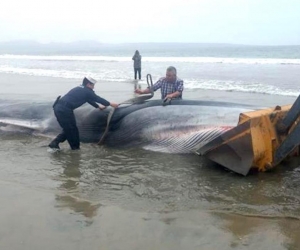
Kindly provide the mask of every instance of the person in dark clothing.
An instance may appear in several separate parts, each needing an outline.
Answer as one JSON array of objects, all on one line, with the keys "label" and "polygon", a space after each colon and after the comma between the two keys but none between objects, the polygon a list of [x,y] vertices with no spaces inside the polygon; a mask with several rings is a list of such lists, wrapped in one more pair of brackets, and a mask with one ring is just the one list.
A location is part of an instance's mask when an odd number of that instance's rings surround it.
[{"label": "person in dark clothing", "polygon": [[137,72],[139,76],[139,80],[141,80],[141,56],[138,50],[136,50],[134,56],[133,55],[132,59],[134,62],[134,77],[136,81],[137,78]]},{"label": "person in dark clothing", "polygon": [[[67,140],[72,150],[80,149],[79,132],[77,127],[75,118],[73,110],[81,106],[86,102],[93,106],[93,107],[98,108],[101,110],[108,106],[112,106],[113,108],[117,108],[119,104],[109,102],[103,98],[95,94],[93,90],[96,82],[93,78],[89,77],[85,77],[81,86],[76,87],[70,90],[66,95],[61,98],[58,97],[56,101],[53,106],[54,112],[58,122],[63,129],[62,133],[57,136],[48,146],[53,149],[59,149],[59,143],[63,142]],[[104,107],[98,105],[97,103],[104,105]]]}]

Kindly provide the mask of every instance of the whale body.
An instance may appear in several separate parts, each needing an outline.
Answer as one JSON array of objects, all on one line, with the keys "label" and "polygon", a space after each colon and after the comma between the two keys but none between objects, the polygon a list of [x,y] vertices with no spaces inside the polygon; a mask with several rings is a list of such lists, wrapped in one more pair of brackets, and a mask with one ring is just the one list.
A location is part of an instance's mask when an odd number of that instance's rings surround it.
[{"label": "whale body", "polygon": [[[102,137],[105,130],[108,125],[108,131],[102,143],[110,147],[137,146],[141,146],[147,149],[161,152],[176,153],[188,153],[192,152],[195,146],[204,145],[218,136],[230,129],[238,123],[238,118],[240,113],[253,110],[253,106],[230,103],[210,101],[188,100],[172,100],[169,104],[164,106],[161,100],[149,100],[141,103],[127,104],[122,105],[114,111],[109,123],[107,126],[109,114],[112,110],[110,107],[102,111],[98,109],[94,109],[87,105],[74,111],[79,132],[81,142],[92,143],[97,143]],[[52,137],[59,133],[61,129],[56,120],[51,109],[44,107],[43,115],[41,115],[35,106],[35,112],[25,112],[28,115],[23,119],[11,117],[0,117],[0,123],[4,126],[17,126]]]}]

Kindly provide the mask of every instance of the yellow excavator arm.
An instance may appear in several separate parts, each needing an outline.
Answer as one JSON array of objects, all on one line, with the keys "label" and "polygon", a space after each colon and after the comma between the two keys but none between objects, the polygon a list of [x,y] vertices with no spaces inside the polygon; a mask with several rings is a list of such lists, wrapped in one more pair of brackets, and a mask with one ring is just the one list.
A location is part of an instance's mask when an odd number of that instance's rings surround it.
[{"label": "yellow excavator arm", "polygon": [[298,148],[300,141],[300,124],[298,125],[300,110],[300,95],[293,105],[279,106],[271,108],[248,112],[240,114],[238,125],[205,145],[198,148],[196,147],[195,153],[199,155],[203,155],[213,161],[235,172],[243,175],[247,175],[252,167],[260,171],[265,171],[273,168],[289,156],[299,155]]}]

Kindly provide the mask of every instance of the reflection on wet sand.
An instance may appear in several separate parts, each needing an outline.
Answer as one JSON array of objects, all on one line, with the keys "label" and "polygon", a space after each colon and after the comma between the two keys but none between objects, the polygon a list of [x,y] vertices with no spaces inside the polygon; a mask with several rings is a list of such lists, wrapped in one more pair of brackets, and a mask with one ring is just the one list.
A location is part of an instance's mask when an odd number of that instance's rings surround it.
[{"label": "reflection on wet sand", "polygon": [[68,208],[75,212],[83,215],[88,218],[91,218],[97,215],[97,209],[101,206],[99,203],[95,204],[88,200],[82,198],[82,195],[80,185],[80,179],[82,175],[81,170],[81,155],[80,151],[73,152],[71,151],[66,153],[64,152],[57,152],[52,154],[53,165],[54,164],[62,166],[63,171],[59,178],[62,182],[59,187],[59,191],[56,195],[56,199],[57,203],[56,207],[63,209],[64,208]]},{"label": "reflection on wet sand", "polygon": [[215,216],[219,217],[224,223],[224,228],[235,236],[235,239],[233,240],[231,245],[234,247],[241,245],[246,246],[253,242],[253,235],[261,235],[268,244],[266,245],[271,246],[275,242],[279,245],[283,246],[283,250],[284,249],[294,250],[299,249],[300,244],[300,240],[298,236],[298,233],[300,229],[300,223],[299,219],[291,218],[280,218],[276,217],[245,215],[241,215],[226,213],[214,212]]},{"label": "reflection on wet sand", "polygon": [[[298,234],[300,225],[299,187],[300,171],[299,167],[282,169],[272,173],[256,174],[245,178],[205,164],[201,165],[197,157],[157,154],[142,150],[127,151],[96,147],[91,145],[84,145],[81,152],[62,151],[56,154],[49,154],[44,147],[36,147],[45,144],[41,139],[29,139],[25,137],[27,147],[22,147],[12,139],[1,141],[0,152],[7,152],[2,159],[0,184],[1,188],[0,197],[1,208],[0,219],[0,249],[28,250],[35,249],[51,250],[56,249],[92,249],[116,249],[131,250],[136,249],[151,250],[155,249],[190,250],[198,249],[213,250],[249,249],[296,250],[300,245]],[[11,147],[12,141],[20,153],[16,154],[6,150]]]},{"label": "reflection on wet sand", "polygon": [[[293,186],[293,182],[298,183],[300,175],[296,172],[299,165],[299,159],[289,162],[289,166],[282,166],[276,170],[270,173],[257,173],[253,176],[249,176],[248,180],[251,184],[246,188],[242,188],[240,196],[241,202],[233,204],[222,211],[214,211],[213,213],[224,221],[224,227],[233,234],[236,238],[232,243],[232,247],[247,246],[251,243],[253,244],[253,235],[261,235],[267,243],[268,248],[276,242],[284,249],[294,250],[299,249],[300,243],[299,235],[300,225],[299,201],[296,195],[286,187]],[[256,246],[262,246],[258,244]]]},{"label": "reflection on wet sand", "polygon": [[278,221],[278,224],[280,227],[281,232],[287,237],[288,241],[287,245],[287,249],[292,250],[296,249],[295,250],[300,248],[300,240],[299,236],[300,228],[300,222],[299,220],[291,219],[284,219]]}]

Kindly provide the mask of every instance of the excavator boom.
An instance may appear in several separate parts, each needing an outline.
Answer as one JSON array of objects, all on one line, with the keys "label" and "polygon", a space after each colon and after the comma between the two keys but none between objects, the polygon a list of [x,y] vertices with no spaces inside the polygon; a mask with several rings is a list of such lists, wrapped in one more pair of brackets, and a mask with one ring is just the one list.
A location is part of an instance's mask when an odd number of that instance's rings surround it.
[{"label": "excavator boom", "polygon": [[217,163],[239,174],[246,175],[249,173],[250,169],[254,168],[260,171],[265,171],[275,167],[283,160],[290,156],[298,155],[298,147],[300,143],[300,123],[298,127],[298,122],[300,111],[300,95],[293,105],[279,106],[271,108],[248,112],[240,114],[238,125],[205,145],[200,147],[195,147],[195,153],[204,156]]}]

